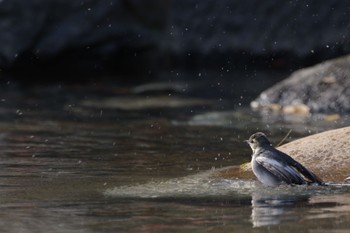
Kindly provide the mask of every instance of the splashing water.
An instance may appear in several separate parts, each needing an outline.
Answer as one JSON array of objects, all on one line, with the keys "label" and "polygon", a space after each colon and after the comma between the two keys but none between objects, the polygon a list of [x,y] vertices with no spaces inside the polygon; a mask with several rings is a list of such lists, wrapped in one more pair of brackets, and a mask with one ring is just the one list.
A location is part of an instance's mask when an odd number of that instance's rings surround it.
[{"label": "splashing water", "polygon": [[251,180],[229,179],[212,178],[213,170],[201,173],[184,177],[165,180],[156,180],[142,184],[120,186],[108,189],[104,192],[105,195],[110,197],[127,198],[170,198],[222,198],[246,196],[254,196],[276,198],[274,197],[302,196],[316,194],[325,194],[329,192],[346,189],[346,187],[341,185],[337,186],[294,186],[282,185],[278,187],[268,188],[256,181]]},{"label": "splashing water", "polygon": [[231,179],[214,179],[210,177],[211,172],[204,172],[199,174],[178,178],[160,181],[153,181],[148,183],[131,186],[121,186],[106,190],[104,195],[113,197],[136,198],[153,198],[176,197],[225,197],[231,195],[249,195],[255,186],[255,181],[245,181],[237,179],[229,180]]}]

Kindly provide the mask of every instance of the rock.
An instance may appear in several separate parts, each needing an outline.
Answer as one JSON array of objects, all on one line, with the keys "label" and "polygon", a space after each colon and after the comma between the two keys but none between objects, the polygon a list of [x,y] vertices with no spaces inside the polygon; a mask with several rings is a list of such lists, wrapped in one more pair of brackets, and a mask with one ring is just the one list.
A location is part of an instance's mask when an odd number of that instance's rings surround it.
[{"label": "rock", "polygon": [[172,83],[161,82],[157,82],[159,83],[149,83],[137,86],[131,89],[131,93],[133,94],[148,95],[162,95],[167,94],[182,93],[186,92],[189,88],[188,89],[188,84],[182,83],[170,82]]},{"label": "rock", "polygon": [[[226,0],[215,2],[207,0],[200,1],[176,0],[178,1],[160,0],[139,1],[135,0],[95,0],[73,1],[51,0],[0,0],[0,68],[13,71],[21,71],[27,75],[26,71],[19,68],[39,66],[36,71],[40,71],[57,66],[68,71],[80,69],[88,73],[92,68],[102,72],[107,68],[128,72],[139,71],[143,66],[146,71],[159,69],[162,65],[173,68],[173,64],[187,68],[200,68],[209,66],[229,71],[236,67],[246,67],[252,64],[268,65],[274,67],[290,67],[290,58],[297,57],[301,65],[306,59],[312,62],[349,52],[348,40],[350,36],[348,32],[349,5],[348,1],[307,1],[289,1],[278,4],[273,0],[232,1]],[[324,81],[333,82],[331,78]]]},{"label": "rock", "polygon": [[[343,182],[347,179],[349,179],[350,173],[350,127],[347,127],[338,129],[331,130],[299,139],[278,147],[278,149],[288,154],[308,168],[320,177],[324,182]],[[219,170],[215,173],[215,177],[234,178],[238,178],[245,179],[254,177],[250,167],[250,163],[248,163],[239,167],[230,167]]]},{"label": "rock", "polygon": [[[291,76],[261,93],[257,99],[250,104],[253,109],[263,110],[270,109],[286,114],[300,113],[304,114],[313,113],[322,113],[329,114],[338,113],[342,114],[350,112],[350,55],[346,56],[324,62],[315,66],[299,70],[293,73]],[[278,108],[273,106],[281,106]]]},{"label": "rock", "polygon": [[205,106],[209,106],[213,104],[210,100],[195,98],[188,98],[172,96],[165,95],[167,96],[156,96],[146,97],[140,96],[118,97],[114,97],[102,99],[101,98],[97,99],[93,99],[85,100],[81,101],[80,105],[86,107],[99,108],[112,109],[131,110],[129,111],[138,110],[150,109],[165,108],[179,108],[184,107]]},{"label": "rock", "polygon": [[[240,54],[232,59],[236,67],[242,66],[247,67],[250,63],[260,64],[266,67],[266,62],[271,61],[269,65],[280,68],[288,66],[291,58],[296,57],[295,62],[309,58],[315,62],[327,59],[325,54],[335,57],[336,50],[330,48],[342,48],[345,53],[349,50],[347,43],[339,43],[350,36],[344,32],[348,31],[347,24],[342,22],[348,20],[348,13],[345,9],[349,6],[349,2],[333,1],[320,2],[313,0],[307,3],[298,1],[291,1],[278,4],[274,1],[262,1],[256,0],[246,1],[242,0],[236,1],[224,0],[216,2],[214,8],[212,1],[198,1],[178,0],[171,10],[175,13],[172,18],[170,32],[171,49],[178,55],[182,55],[179,60],[184,63],[198,65],[196,58],[200,57],[207,66],[219,63],[221,68],[230,55]],[[191,52],[191,56],[187,56],[186,50]],[[329,9],[333,9],[331,15]],[[261,25],[269,25],[268,27]]]},{"label": "rock", "polygon": [[[62,68],[68,69],[86,69],[88,73],[92,68],[96,69],[111,62],[113,66],[126,69],[140,69],[142,64],[152,59],[150,51],[157,49],[159,42],[159,37],[164,34],[166,19],[170,2],[162,0],[151,0],[146,2],[133,0],[93,0],[77,1],[43,0],[24,1],[18,0],[5,0],[0,2],[0,44],[5,45],[0,47],[0,68],[8,69],[20,66],[32,68],[36,65],[41,65],[42,69],[62,63]],[[112,62],[115,58],[119,58],[117,62]],[[90,66],[86,66],[86,62],[91,62]],[[141,59],[147,55],[147,59]],[[135,66],[130,67],[133,63]]]}]

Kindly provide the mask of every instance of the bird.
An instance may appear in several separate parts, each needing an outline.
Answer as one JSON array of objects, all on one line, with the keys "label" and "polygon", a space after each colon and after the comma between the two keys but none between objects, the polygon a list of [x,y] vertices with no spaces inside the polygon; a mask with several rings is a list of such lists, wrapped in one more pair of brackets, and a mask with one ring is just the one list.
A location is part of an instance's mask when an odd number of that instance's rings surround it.
[{"label": "bird", "polygon": [[296,185],[311,184],[324,185],[323,181],[316,175],[301,164],[288,155],[274,148],[265,134],[261,132],[257,132],[250,136],[249,140],[245,140],[249,145],[253,151],[251,163],[253,171],[258,180],[262,183],[267,186],[276,186],[280,185],[284,183],[290,185]]}]

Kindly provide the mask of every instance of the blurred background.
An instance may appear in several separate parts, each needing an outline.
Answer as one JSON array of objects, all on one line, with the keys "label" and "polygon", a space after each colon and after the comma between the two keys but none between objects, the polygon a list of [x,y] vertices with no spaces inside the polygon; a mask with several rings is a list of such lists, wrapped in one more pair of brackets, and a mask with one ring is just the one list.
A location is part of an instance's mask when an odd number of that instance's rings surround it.
[{"label": "blurred background", "polygon": [[283,70],[290,71],[349,53],[350,28],[349,27],[350,3],[346,1],[318,1],[314,0],[302,1],[295,0],[283,2],[254,0],[248,1],[179,0],[175,1],[167,0],[83,0],[79,1],[39,0],[24,1],[20,0],[0,0],[0,76],[28,82],[76,81],[106,79],[137,83],[155,80],[166,80],[178,70],[194,73],[198,75],[187,75],[185,80],[200,76],[205,79],[207,72],[215,72],[229,77],[235,81],[244,80],[244,75],[230,76],[234,71],[271,70]]}]

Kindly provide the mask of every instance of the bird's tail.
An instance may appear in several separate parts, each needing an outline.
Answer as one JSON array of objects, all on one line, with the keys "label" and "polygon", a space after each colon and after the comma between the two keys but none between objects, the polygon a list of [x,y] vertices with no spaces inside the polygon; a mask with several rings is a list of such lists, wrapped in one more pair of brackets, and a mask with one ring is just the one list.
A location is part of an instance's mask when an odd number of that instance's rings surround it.
[{"label": "bird's tail", "polygon": [[317,176],[317,175],[310,171],[302,165],[301,164],[297,162],[295,165],[296,169],[307,179],[309,184],[313,184],[315,183],[319,185],[321,185],[325,184],[322,179]]}]

